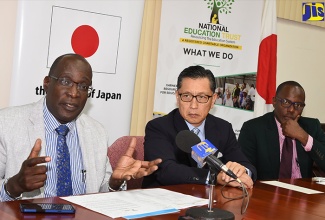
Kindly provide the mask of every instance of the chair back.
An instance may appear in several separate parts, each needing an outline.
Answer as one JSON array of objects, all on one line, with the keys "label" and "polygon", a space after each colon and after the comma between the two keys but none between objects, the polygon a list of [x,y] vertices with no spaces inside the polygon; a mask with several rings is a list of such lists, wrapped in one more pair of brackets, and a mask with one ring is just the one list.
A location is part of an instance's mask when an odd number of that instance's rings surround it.
[{"label": "chair back", "polygon": [[[136,145],[135,150],[133,156],[134,159],[139,160],[144,160],[144,145],[143,147],[144,140],[144,136],[125,136],[118,138],[108,149],[108,156],[113,170],[115,169],[118,161],[121,156],[124,155],[131,141],[132,137],[136,137]],[[127,182],[127,189],[136,189],[141,188],[143,178],[138,178],[140,179],[132,179]]]},{"label": "chair back", "polygon": [[325,177],[325,173],[314,161],[312,168],[313,176],[316,177]]},{"label": "chair back", "polygon": [[[325,177],[325,173],[314,161],[312,169],[313,173],[313,176],[318,177]],[[321,123],[321,127],[325,134],[325,123]]]}]

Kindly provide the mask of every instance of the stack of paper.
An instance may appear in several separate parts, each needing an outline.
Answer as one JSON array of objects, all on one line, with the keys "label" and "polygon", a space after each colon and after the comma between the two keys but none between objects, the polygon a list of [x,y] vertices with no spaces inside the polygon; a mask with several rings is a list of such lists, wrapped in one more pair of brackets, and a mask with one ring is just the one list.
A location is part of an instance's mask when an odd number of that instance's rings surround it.
[{"label": "stack of paper", "polygon": [[208,204],[208,199],[203,199],[180,193],[179,193],[164,189],[157,188],[155,189],[143,189],[126,191],[92,194],[79,196],[63,197],[61,198],[107,216],[114,218],[122,217],[130,219],[176,212],[180,209],[183,209],[194,206],[202,206]]}]

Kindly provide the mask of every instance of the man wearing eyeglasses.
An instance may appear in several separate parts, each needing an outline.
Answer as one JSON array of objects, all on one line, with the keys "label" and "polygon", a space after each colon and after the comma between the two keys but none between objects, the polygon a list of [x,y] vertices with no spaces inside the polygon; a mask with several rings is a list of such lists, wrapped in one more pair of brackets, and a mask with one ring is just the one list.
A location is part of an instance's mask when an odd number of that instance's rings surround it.
[{"label": "man wearing eyeglasses", "polygon": [[66,54],[57,58],[50,68],[49,75],[44,77],[43,84],[47,95],[39,101],[27,105],[7,108],[0,111],[0,201],[16,200],[22,198],[27,199],[41,197],[66,196],[121,190],[125,189],[125,181],[134,178],[140,178],[151,173],[158,168],[157,164],[162,160],[158,159],[150,162],[135,160],[132,156],[135,146],[135,139],[132,140],[126,153],[120,159],[114,173],[107,157],[108,139],[105,128],[98,122],[86,115],[81,113],[87,101],[88,93],[92,87],[92,68],[85,58],[77,54]]},{"label": "man wearing eyeglasses", "polygon": [[[146,127],[145,134],[144,153],[145,159],[155,158],[158,156],[164,161],[159,165],[159,169],[150,176],[145,177],[143,183],[142,187],[151,187],[167,185],[191,183],[200,184],[206,184],[209,171],[208,167],[199,168],[196,162],[192,158],[190,153],[182,152],[177,146],[175,142],[176,135],[183,130],[196,130],[195,133],[203,140],[207,139],[219,149],[215,156],[219,157],[227,167],[235,173],[248,188],[252,188],[254,179],[256,175],[256,170],[241,151],[237,142],[234,132],[230,123],[208,113],[213,108],[217,96],[215,92],[216,84],[214,76],[210,70],[207,70],[200,66],[190,66],[182,71],[178,78],[177,84],[176,99],[178,107],[165,116],[151,120]],[[220,172],[217,177],[218,184],[223,184],[229,181],[230,177],[226,176],[224,172]],[[237,186],[235,182],[231,182],[231,186]]]},{"label": "man wearing eyeglasses", "polygon": [[284,178],[309,178],[313,176],[312,168],[314,162],[323,170],[325,170],[325,136],[318,119],[309,118],[301,116],[305,105],[305,92],[301,85],[294,81],[287,81],[280,84],[276,91],[276,95],[273,100],[274,111],[244,123],[239,136],[239,142],[243,152],[257,169],[257,179],[262,180]]}]

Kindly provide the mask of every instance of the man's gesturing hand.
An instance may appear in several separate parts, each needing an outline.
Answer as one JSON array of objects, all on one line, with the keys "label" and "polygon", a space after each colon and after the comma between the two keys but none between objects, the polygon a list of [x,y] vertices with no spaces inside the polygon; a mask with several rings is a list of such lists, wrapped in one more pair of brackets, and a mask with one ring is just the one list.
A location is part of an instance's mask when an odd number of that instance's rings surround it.
[{"label": "man's gesturing hand", "polygon": [[38,156],[41,149],[41,140],[37,139],[27,159],[22,164],[20,171],[14,176],[9,179],[6,187],[8,192],[13,196],[17,197],[24,192],[32,191],[39,188],[43,186],[47,178],[46,174],[47,170],[45,165],[41,165],[37,166],[39,164],[48,162],[52,159],[49,157],[40,157]]},{"label": "man's gesturing hand", "polygon": [[163,160],[159,159],[156,159],[152,161],[147,161],[135,160],[132,156],[134,152],[136,143],[136,138],[132,138],[129,147],[125,153],[119,160],[115,169],[112,175],[113,180],[114,179],[125,180],[129,180],[132,178],[138,179],[139,178],[149,175],[158,169],[158,165]]},{"label": "man's gesturing hand", "polygon": [[298,114],[294,120],[288,120],[284,122],[281,124],[282,130],[283,135],[286,136],[290,137],[290,138],[299,140],[303,145],[306,145],[307,143],[309,134],[298,124],[298,121],[300,117]]}]

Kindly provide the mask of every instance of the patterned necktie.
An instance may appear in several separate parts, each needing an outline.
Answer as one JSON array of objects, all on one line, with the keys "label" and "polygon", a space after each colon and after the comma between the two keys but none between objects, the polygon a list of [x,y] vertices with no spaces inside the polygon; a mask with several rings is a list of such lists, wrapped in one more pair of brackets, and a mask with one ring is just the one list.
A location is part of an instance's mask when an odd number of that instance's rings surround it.
[{"label": "patterned necktie", "polygon": [[292,166],[293,150],[293,146],[292,139],[287,137],[285,137],[284,143],[283,143],[281,159],[280,163],[280,167],[279,178],[291,178],[292,170]]},{"label": "patterned necktie", "polygon": [[[200,131],[200,129],[195,127],[190,131],[196,134],[198,137],[198,135]],[[199,164],[198,162],[197,167],[202,168]]]},{"label": "patterned necktie", "polygon": [[201,130],[195,127],[191,130],[191,131],[197,135],[198,135],[200,131]]},{"label": "patterned necktie", "polygon": [[69,131],[69,128],[65,125],[60,125],[59,127],[55,129],[58,134],[57,143],[57,196],[67,196],[72,195],[72,186],[71,177],[70,160],[70,156],[68,147],[66,141],[66,136]]}]

